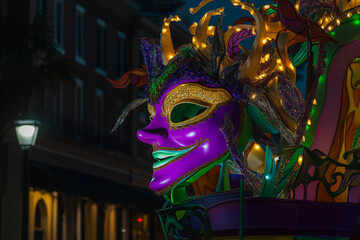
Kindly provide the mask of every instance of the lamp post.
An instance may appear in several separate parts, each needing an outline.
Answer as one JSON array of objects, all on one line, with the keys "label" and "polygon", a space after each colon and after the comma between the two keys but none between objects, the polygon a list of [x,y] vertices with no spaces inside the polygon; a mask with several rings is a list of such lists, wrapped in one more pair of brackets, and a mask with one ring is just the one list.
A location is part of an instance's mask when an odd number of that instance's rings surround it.
[{"label": "lamp post", "polygon": [[35,144],[39,127],[39,122],[31,118],[23,118],[15,121],[15,129],[18,141],[22,151],[22,205],[21,212],[22,210],[21,219],[21,240],[28,240],[28,230],[29,208],[29,152],[32,147]]}]

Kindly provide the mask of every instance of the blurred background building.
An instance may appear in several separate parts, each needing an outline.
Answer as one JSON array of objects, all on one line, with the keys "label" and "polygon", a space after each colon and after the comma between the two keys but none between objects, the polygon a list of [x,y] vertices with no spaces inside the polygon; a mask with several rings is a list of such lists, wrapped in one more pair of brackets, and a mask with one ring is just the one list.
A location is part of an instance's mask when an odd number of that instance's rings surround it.
[{"label": "blurred background building", "polygon": [[[1,104],[0,111],[2,127],[0,153],[0,240],[17,240],[21,237],[22,172],[21,151],[16,139],[13,123],[20,113],[29,110],[41,123],[37,141],[30,153],[30,158],[28,240],[113,240],[162,239],[163,234],[155,213],[162,205],[162,200],[147,188],[152,175],[152,163],[151,150],[136,139],[136,131],[148,123],[148,115],[145,108],[132,112],[123,126],[113,134],[108,134],[126,104],[139,96],[140,92],[131,86],[121,90],[113,89],[105,78],[117,79],[124,73],[141,65],[142,59],[139,44],[141,37],[159,37],[163,18],[183,5],[181,0],[29,0],[7,1],[1,0],[0,5],[0,29],[5,37],[1,40],[0,73]],[[186,28],[181,25],[174,25],[172,32],[175,43],[189,42]],[[49,45],[49,49],[42,49],[44,39]],[[22,74],[23,68],[28,69],[27,74]],[[45,74],[38,78],[38,71]],[[54,64],[48,62],[49,57]]]}]

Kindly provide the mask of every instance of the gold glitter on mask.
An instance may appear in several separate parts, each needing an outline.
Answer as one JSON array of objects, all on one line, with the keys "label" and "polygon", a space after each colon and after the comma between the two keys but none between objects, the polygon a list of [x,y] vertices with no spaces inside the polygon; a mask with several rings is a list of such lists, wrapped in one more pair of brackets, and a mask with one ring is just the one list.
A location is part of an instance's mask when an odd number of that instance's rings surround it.
[{"label": "gold glitter on mask", "polygon": [[[163,102],[162,109],[162,116],[166,117],[168,122],[171,129],[178,129],[189,126],[199,124],[197,123],[203,122],[210,118],[217,111],[219,107],[225,105],[233,100],[230,94],[226,90],[219,88],[208,88],[198,84],[194,83],[186,83],[178,86],[171,90],[166,96]],[[174,108],[178,105],[183,103],[187,103],[194,104],[206,107],[206,110],[199,114],[187,120],[175,123],[171,119],[171,115]]]},{"label": "gold glitter on mask", "polygon": [[154,119],[155,113],[155,107],[149,103],[148,104],[148,111],[150,115],[149,117],[152,122],[153,117]]}]

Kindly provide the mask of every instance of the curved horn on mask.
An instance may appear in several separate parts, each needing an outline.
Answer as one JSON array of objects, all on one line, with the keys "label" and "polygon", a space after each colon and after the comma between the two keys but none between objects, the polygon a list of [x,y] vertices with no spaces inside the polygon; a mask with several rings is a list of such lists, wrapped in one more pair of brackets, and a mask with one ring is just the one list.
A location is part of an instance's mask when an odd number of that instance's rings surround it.
[{"label": "curved horn on mask", "polygon": [[224,8],[222,7],[215,10],[212,10],[208,12],[203,16],[199,22],[196,27],[195,34],[192,41],[194,45],[198,48],[205,48],[209,45],[207,44],[208,30],[208,25],[210,20],[212,16],[219,15],[223,14],[224,10]]},{"label": "curved horn on mask", "polygon": [[172,41],[170,29],[170,23],[174,21],[181,21],[181,20],[176,14],[174,17],[171,15],[170,14],[169,18],[165,18],[164,21],[161,32],[161,45],[162,57],[162,61],[164,65],[167,65],[168,61],[175,56],[176,53],[175,52]]},{"label": "curved horn on mask", "polygon": [[242,2],[238,0],[231,0],[234,6],[241,6],[241,8],[248,11],[254,17],[256,25],[256,33],[254,42],[247,59],[243,65],[239,69],[241,74],[240,78],[244,78],[246,77],[250,79],[254,79],[257,75],[260,67],[260,61],[262,54],[263,50],[263,46],[267,43],[266,34],[266,29],[264,20],[260,12],[252,5],[248,3]]}]

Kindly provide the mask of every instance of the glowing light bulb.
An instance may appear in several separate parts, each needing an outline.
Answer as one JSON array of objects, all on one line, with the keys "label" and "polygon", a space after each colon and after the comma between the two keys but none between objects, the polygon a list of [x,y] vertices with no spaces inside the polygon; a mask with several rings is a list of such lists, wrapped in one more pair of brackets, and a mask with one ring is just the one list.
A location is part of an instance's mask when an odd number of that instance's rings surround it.
[{"label": "glowing light bulb", "polygon": [[202,48],[206,48],[206,44],[204,43],[202,43],[201,46]]},{"label": "glowing light bulb", "polygon": [[341,23],[339,19],[337,19],[336,22],[339,27]]},{"label": "glowing light bulb", "polygon": [[269,180],[270,178],[269,174],[268,176],[267,174],[265,177],[266,180]]},{"label": "glowing light bulb", "polygon": [[254,94],[250,97],[253,99],[257,98],[256,97],[256,94]]},{"label": "glowing light bulb", "polygon": [[256,31],[254,27],[252,30],[252,34],[255,35],[256,33]]},{"label": "glowing light bulb", "polygon": [[195,37],[192,37],[192,42],[195,43],[196,39]]},{"label": "glowing light bulb", "polygon": [[208,30],[212,30],[213,28],[213,26],[208,26]]},{"label": "glowing light bulb", "polygon": [[300,5],[298,4],[295,5],[296,10],[300,11],[299,10]]},{"label": "glowing light bulb", "polygon": [[279,70],[283,71],[284,69],[285,68],[281,65],[279,65]]},{"label": "glowing light bulb", "polygon": [[242,29],[239,28],[234,29],[237,31],[235,32],[238,32]]},{"label": "glowing light bulb", "polygon": [[315,105],[317,105],[317,100],[315,98],[313,101],[314,106]]},{"label": "glowing light bulb", "polygon": [[303,136],[302,141],[305,142],[306,140],[305,136]]},{"label": "glowing light bulb", "polygon": [[268,61],[270,58],[270,54],[266,54],[265,57],[265,61]]},{"label": "glowing light bulb", "polygon": [[263,41],[263,44],[265,44],[267,43],[267,39],[263,39],[262,43]]},{"label": "glowing light bulb", "polygon": [[261,147],[259,147],[261,146],[255,143],[254,146],[255,151],[256,150],[260,150]]},{"label": "glowing light bulb", "polygon": [[163,33],[166,33],[167,31],[164,27],[162,30]]},{"label": "glowing light bulb", "polygon": [[328,29],[330,31],[334,28],[331,26],[329,26]]},{"label": "glowing light bulb", "polygon": [[281,64],[281,59],[277,59],[277,63],[280,64]]},{"label": "glowing light bulb", "polygon": [[265,9],[269,9],[270,7],[270,5],[265,5],[264,7]]},{"label": "glowing light bulb", "polygon": [[298,165],[301,165],[303,161],[303,158],[301,154],[298,158]]},{"label": "glowing light bulb", "polygon": [[307,125],[311,125],[311,120],[309,119],[308,118]]},{"label": "glowing light bulb", "polygon": [[175,56],[172,55],[170,55],[169,58],[171,59]]},{"label": "glowing light bulb", "polygon": [[294,68],[293,64],[290,63],[290,68],[294,70],[295,66]]},{"label": "glowing light bulb", "polygon": [[347,15],[348,19],[349,18],[352,16],[351,12],[348,12]]},{"label": "glowing light bulb", "polygon": [[18,130],[19,130],[20,135],[24,137],[30,137],[34,134],[35,130],[35,127],[30,125],[22,125],[24,126],[20,126]]}]

